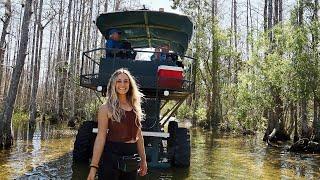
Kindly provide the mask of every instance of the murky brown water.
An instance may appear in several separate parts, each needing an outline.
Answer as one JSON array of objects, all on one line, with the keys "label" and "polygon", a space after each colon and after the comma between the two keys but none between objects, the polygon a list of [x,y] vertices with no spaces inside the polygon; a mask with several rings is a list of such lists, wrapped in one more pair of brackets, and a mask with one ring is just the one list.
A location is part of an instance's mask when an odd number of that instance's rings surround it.
[{"label": "murky brown water", "polygon": [[[165,180],[176,179],[197,179],[201,180],[210,179],[320,179],[320,155],[288,153],[284,148],[272,148],[268,147],[261,141],[261,137],[234,137],[217,135],[194,128],[191,132],[192,149],[191,166],[189,169],[166,169],[162,170],[156,169],[150,170],[148,175],[142,179],[161,179]],[[88,172],[88,166],[78,166],[72,165],[72,152],[74,137],[62,137],[50,138],[50,136],[42,137],[49,133],[42,133],[37,129],[32,140],[18,140],[13,148],[9,151],[0,150],[0,179],[85,179]]]}]

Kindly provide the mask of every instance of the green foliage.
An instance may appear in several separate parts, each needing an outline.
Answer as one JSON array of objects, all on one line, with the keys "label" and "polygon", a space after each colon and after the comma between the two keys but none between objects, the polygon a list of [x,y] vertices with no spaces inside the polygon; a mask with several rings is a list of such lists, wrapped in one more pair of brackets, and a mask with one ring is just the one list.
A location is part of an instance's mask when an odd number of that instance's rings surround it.
[{"label": "green foliage", "polygon": [[102,103],[97,99],[96,99],[92,100],[92,101],[85,104],[84,107],[85,116],[83,120],[91,120],[96,121],[97,119],[96,120],[97,116],[97,113]]},{"label": "green foliage", "polygon": [[196,111],[195,113],[198,121],[201,122],[205,121],[206,119],[206,109],[203,107],[199,107]]},{"label": "green foliage", "polygon": [[177,116],[176,117],[181,120],[186,119],[190,119],[191,116],[192,118],[192,113],[191,106],[189,106],[185,103],[183,103],[179,108],[177,112]]},{"label": "green foliage", "polygon": [[16,127],[20,124],[27,124],[29,120],[29,114],[26,112],[19,110],[15,110],[14,114],[13,112],[12,121],[13,127]]},{"label": "green foliage", "polygon": [[[184,13],[190,15],[193,19],[196,25],[195,37],[191,43],[193,49],[192,53],[198,60],[197,82],[196,86],[197,100],[197,109],[195,113],[199,123],[205,125],[209,123],[210,114],[209,110],[212,106],[212,90],[215,88],[219,89],[219,99],[222,109],[222,115],[223,119],[220,125],[232,130],[241,129],[246,129],[257,130],[265,128],[267,121],[264,117],[266,110],[273,110],[277,102],[275,100],[275,93],[280,96],[283,105],[284,111],[288,111],[288,104],[293,103],[298,104],[302,98],[309,99],[314,95],[320,98],[320,92],[319,88],[320,80],[320,68],[318,64],[319,50],[319,35],[320,23],[305,15],[302,24],[298,22],[298,5],[291,11],[290,20],[282,22],[265,32],[251,32],[248,38],[253,45],[250,50],[249,57],[241,57],[244,53],[239,51],[242,49],[234,49],[234,37],[241,41],[241,34],[235,37],[233,29],[222,29],[217,21],[212,22],[212,14],[211,9],[207,9],[212,1],[200,1],[188,0],[186,1],[174,0],[174,6],[181,8]],[[214,85],[212,69],[218,69],[219,83]],[[188,107],[183,107],[179,112],[179,116],[184,117],[189,115]],[[313,3],[308,3],[304,2],[304,11],[314,11]],[[218,59],[219,65],[215,66],[216,59]],[[272,34],[272,41],[270,41],[269,34]]]}]

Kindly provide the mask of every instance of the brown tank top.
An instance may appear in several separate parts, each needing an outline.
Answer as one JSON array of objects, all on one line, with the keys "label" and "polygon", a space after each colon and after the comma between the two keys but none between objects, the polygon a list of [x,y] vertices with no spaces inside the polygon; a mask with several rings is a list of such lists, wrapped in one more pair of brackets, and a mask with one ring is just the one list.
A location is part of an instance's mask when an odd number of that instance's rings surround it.
[{"label": "brown tank top", "polygon": [[107,136],[107,141],[118,142],[124,142],[132,140],[137,140],[137,135],[140,124],[136,118],[136,115],[134,111],[132,110],[130,111],[125,111],[125,114],[121,119],[120,123],[109,119],[108,124],[108,128],[109,130]]}]

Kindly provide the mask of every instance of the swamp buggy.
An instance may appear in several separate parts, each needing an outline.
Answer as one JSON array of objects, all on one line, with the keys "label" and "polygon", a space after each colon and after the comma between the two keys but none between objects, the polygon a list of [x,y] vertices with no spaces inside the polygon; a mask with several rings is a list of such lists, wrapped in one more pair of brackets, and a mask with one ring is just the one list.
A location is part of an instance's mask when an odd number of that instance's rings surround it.
[{"label": "swamp buggy", "polygon": [[[194,27],[192,22],[189,17],[176,14],[158,11],[145,10],[116,12],[101,14],[98,16],[95,22],[99,30],[107,40],[110,29],[116,28],[122,30],[122,38],[131,44],[131,49],[115,49],[99,48],[83,52],[82,57],[80,80],[80,86],[100,92],[105,96],[108,80],[113,72],[120,68],[127,68],[136,79],[141,91],[145,96],[142,104],[142,108],[146,115],[145,119],[142,123],[142,132],[144,139],[148,165],[150,167],[190,167],[190,137],[188,128],[178,127],[177,121],[171,121],[172,117],[182,103],[194,92],[195,86],[195,59],[191,57],[185,56],[188,46],[192,36]],[[80,127],[74,144],[73,157],[73,163],[89,163],[92,153],[97,130],[97,122],[91,121],[85,121]],[[148,50],[160,46],[164,44],[169,44],[171,49],[170,53],[174,55],[175,59],[168,61],[150,60],[150,56],[156,52]],[[171,108],[165,108],[167,104],[171,104]],[[168,124],[166,132],[164,126]]]}]

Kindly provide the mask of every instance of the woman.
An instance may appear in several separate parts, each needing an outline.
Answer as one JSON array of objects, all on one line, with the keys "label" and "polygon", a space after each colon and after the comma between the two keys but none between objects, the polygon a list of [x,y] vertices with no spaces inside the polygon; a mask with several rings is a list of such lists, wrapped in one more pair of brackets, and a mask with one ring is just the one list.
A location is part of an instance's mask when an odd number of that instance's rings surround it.
[{"label": "woman", "polygon": [[[124,179],[128,180],[132,179],[136,179],[137,173],[138,172],[140,176],[144,176],[147,172],[147,165],[144,145],[144,141],[141,130],[141,121],[143,117],[143,113],[141,109],[141,99],[142,95],[139,91],[134,79],[128,70],[123,69],[119,69],[112,74],[107,87],[107,102],[100,107],[98,114],[98,133],[95,141],[92,159],[90,167],[90,171],[87,180],[93,180],[99,168],[98,175],[99,179]],[[113,159],[116,157],[129,156],[138,153],[141,159],[139,163],[139,169],[131,172],[122,172],[117,166],[118,162]],[[99,165],[100,157],[103,159]]]}]

